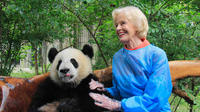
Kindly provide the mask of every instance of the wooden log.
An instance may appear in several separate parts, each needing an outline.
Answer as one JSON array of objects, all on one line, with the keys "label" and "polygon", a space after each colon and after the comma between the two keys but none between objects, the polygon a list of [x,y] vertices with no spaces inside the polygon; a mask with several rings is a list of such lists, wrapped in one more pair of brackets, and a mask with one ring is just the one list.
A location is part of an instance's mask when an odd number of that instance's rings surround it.
[{"label": "wooden log", "polygon": [[0,89],[1,87],[0,96],[1,94],[0,99],[1,99],[0,104],[0,112],[26,112],[31,102],[31,99],[35,92],[38,85],[39,84],[49,75],[49,73],[45,73],[47,74],[39,75],[29,79],[21,78],[3,77],[2,75],[0,78]]},{"label": "wooden log", "polygon": [[171,74],[172,82],[176,82],[174,81],[181,79],[188,77],[199,77],[200,75],[200,60],[182,60],[178,61],[169,61],[170,70]]},{"label": "wooden log", "polygon": [[[172,82],[176,82],[176,80],[188,77],[199,77],[200,75],[200,60],[181,60],[179,61],[169,61],[170,72],[171,74]],[[101,81],[105,81],[112,80],[112,66],[109,66],[109,67],[99,70],[94,71],[94,73],[100,80]]]}]

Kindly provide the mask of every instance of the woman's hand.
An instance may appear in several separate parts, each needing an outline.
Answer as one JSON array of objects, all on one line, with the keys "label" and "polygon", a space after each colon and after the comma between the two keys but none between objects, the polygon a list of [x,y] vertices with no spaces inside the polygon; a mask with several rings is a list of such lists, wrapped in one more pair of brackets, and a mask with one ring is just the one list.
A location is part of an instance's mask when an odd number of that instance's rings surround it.
[{"label": "woman's hand", "polygon": [[97,89],[99,91],[105,91],[104,85],[101,83],[97,81],[94,81],[92,78],[91,81],[89,84],[90,89],[93,90]]},{"label": "woman's hand", "polygon": [[121,102],[118,101],[110,98],[104,95],[99,94],[95,93],[89,93],[89,94],[95,101],[95,105],[105,108],[112,111],[120,111],[121,109]]}]

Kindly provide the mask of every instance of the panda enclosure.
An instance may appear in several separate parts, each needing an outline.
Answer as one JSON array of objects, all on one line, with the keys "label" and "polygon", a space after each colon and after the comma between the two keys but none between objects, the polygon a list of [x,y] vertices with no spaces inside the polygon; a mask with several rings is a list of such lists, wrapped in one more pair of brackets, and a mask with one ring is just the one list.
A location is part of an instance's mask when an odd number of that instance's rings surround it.
[{"label": "panda enclosure", "polygon": [[[141,1],[135,0],[86,0],[79,1],[73,0],[62,1],[50,0],[27,0],[22,2],[19,0],[15,1],[1,0],[0,5],[0,74],[7,76],[27,77],[31,77],[37,74],[47,73],[50,65],[47,59],[47,52],[50,47],[55,47],[61,49],[67,46],[72,46],[76,48],[81,48],[86,43],[90,43],[94,47],[96,52],[95,57],[93,60],[94,70],[106,68],[109,65],[111,65],[113,55],[122,45],[118,42],[112,22],[111,13],[113,9],[122,6],[133,5],[142,9],[148,19],[150,28],[149,30],[148,39],[151,43],[160,47],[165,50],[170,61],[177,60],[198,60],[200,53],[200,28],[199,19],[200,15],[199,10],[199,0],[140,0]],[[189,96],[194,96],[195,105],[184,100],[186,98],[178,97],[176,93],[171,95],[170,101],[172,106],[172,111],[191,112],[199,111],[200,105],[200,99],[199,95],[200,87],[199,83],[200,79],[197,77],[186,77],[194,74],[190,67],[200,69],[198,66],[189,66],[181,70],[179,75],[185,77],[176,81],[176,85],[180,90],[184,90]],[[186,94],[181,92],[183,97]],[[178,90],[174,92],[179,92]]]}]

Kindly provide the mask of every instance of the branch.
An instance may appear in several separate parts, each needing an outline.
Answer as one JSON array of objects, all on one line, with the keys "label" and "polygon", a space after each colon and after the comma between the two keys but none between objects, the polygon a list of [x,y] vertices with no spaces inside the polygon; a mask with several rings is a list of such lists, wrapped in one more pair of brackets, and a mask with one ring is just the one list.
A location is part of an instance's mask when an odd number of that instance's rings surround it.
[{"label": "branch", "polygon": [[167,1],[166,0],[164,4],[162,4],[162,6],[152,15],[150,14],[149,20],[150,22],[153,18],[153,16],[154,18],[156,14],[160,11],[163,6],[169,2]]},{"label": "branch", "polygon": [[96,36],[96,33],[98,29],[102,22],[104,12],[103,14],[103,7],[102,9],[102,14],[97,27],[94,33],[94,36]]},{"label": "branch", "polygon": [[[108,64],[104,56],[101,48],[96,38],[95,39],[95,34],[93,34],[89,27],[86,25],[80,16],[80,15],[77,14],[69,8],[64,5],[63,4],[64,8],[65,8],[78,18],[80,22],[84,25],[89,32],[92,37],[95,41],[97,45],[103,59],[107,67],[108,67]],[[103,17],[103,16],[102,15],[102,17]],[[100,21],[101,23],[101,20]],[[99,24],[100,26],[100,23]],[[96,30],[97,30],[97,29],[96,28]]]},{"label": "branch", "polygon": [[[12,30],[12,34],[9,34],[12,36],[8,37],[11,39],[8,41],[9,43],[8,47],[9,45],[7,55],[5,58],[6,58],[5,63],[5,65],[9,65],[8,60],[9,62],[9,58],[10,58],[12,54],[11,53],[13,42],[14,34],[17,22],[16,20],[14,24],[14,29]],[[11,32],[11,31],[10,30],[10,32]],[[11,62],[10,63],[11,65]]]},{"label": "branch", "polygon": [[174,93],[185,100],[186,102],[192,105],[193,103],[194,105],[194,101],[188,96],[186,92],[175,87],[174,86],[172,92]]}]

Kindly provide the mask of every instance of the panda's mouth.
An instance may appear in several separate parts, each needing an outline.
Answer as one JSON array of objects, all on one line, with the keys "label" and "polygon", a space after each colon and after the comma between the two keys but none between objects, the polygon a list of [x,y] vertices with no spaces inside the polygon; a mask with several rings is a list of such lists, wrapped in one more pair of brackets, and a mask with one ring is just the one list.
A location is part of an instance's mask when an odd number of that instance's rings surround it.
[{"label": "panda's mouth", "polygon": [[74,75],[67,73],[63,74],[62,72],[59,77],[60,77],[60,79],[64,81],[68,81],[72,79],[74,76]]},{"label": "panda's mouth", "polygon": [[59,75],[62,80],[69,80],[73,78],[74,76],[74,75],[70,73],[70,69],[66,68],[62,69],[60,69],[59,72],[60,75]]},{"label": "panda's mouth", "polygon": [[68,73],[67,74],[66,72],[65,77],[67,77],[71,79],[73,78],[73,75],[72,75]]}]

